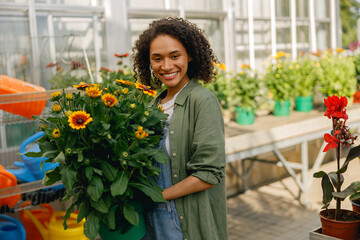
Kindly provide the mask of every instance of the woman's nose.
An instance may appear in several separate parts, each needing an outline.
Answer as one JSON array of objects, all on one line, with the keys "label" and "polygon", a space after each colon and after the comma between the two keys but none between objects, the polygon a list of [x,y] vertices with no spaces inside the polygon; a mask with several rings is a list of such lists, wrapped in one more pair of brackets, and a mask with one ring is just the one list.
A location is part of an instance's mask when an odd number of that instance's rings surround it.
[{"label": "woman's nose", "polygon": [[162,66],[163,70],[166,70],[171,69],[172,65],[171,60],[167,58],[165,58]]}]

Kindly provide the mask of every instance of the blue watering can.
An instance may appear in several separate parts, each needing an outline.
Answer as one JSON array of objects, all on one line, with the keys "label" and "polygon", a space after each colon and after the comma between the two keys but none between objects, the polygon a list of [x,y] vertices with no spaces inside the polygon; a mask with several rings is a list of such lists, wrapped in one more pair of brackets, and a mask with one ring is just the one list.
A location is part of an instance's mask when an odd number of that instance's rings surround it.
[{"label": "blue watering can", "polygon": [[[26,235],[25,230],[21,222],[9,216],[5,215],[0,215],[0,239],[3,240],[26,240]],[[7,221],[2,221],[5,220]]]},{"label": "blue watering can", "polygon": [[[42,169],[40,169],[41,157],[28,157],[24,155],[21,155],[23,162],[14,162],[15,167],[16,166],[21,168],[17,169],[5,169],[15,175],[17,179],[18,179],[24,182],[31,182],[43,179],[46,171],[55,168],[60,164],[56,163],[48,163],[44,162]],[[34,143],[34,141],[44,136],[44,132],[37,132],[28,138],[24,140],[24,141],[20,146],[20,153],[23,154],[27,152],[41,152],[38,144]],[[63,188],[63,185],[52,187],[56,190]],[[44,161],[47,159],[45,156],[43,160]]]}]

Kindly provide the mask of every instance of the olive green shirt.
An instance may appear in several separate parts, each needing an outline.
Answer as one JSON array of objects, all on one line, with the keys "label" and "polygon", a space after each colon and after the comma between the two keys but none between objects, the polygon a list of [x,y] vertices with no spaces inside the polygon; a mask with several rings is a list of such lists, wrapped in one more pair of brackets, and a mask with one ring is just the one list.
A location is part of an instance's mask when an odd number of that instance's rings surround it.
[{"label": "olive green shirt", "polygon": [[[169,126],[170,152],[172,172],[172,183],[176,184],[190,175],[192,175],[206,182],[215,186],[212,188],[176,199],[175,203],[181,226],[184,238],[188,240],[228,240],[226,209],[225,164],[226,166],[225,153],[224,124],[221,109],[217,99],[210,91],[198,84],[196,80],[191,80],[181,91],[175,99],[174,112]],[[166,97],[166,91],[163,91],[150,105],[158,104],[161,98]]]}]

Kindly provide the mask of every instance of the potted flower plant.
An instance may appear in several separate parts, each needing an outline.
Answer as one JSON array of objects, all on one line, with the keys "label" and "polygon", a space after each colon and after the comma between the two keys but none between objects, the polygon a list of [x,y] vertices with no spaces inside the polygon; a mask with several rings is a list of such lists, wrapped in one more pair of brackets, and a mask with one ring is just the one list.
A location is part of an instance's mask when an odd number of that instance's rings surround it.
[{"label": "potted flower plant", "polygon": [[343,56],[341,52],[342,50],[338,49],[338,54],[334,54],[329,51],[325,52],[321,58],[320,56],[319,62],[322,68],[322,72],[319,76],[319,90],[325,97],[335,95],[340,96],[344,96],[350,99],[353,96],[357,89],[357,81],[355,71],[355,66],[353,60],[350,56]]},{"label": "potted flower plant", "polygon": [[[360,197],[360,181],[351,183],[345,190],[341,191],[341,187],[344,180],[343,174],[347,169],[350,161],[360,156],[360,146],[353,147],[347,155],[345,160],[341,166],[340,153],[341,147],[347,147],[353,144],[356,137],[353,137],[346,123],[348,116],[345,108],[347,105],[348,101],[346,97],[338,97],[334,95],[323,100],[327,109],[325,114],[331,121],[332,129],[330,133],[325,133],[324,140],[328,143],[323,151],[326,152],[335,147],[336,153],[337,169],[333,172],[327,173],[320,171],[314,174],[314,177],[321,178],[321,182],[323,193],[323,209],[320,213],[323,234],[343,239],[357,239],[359,231],[358,229],[360,222],[360,214],[352,211],[341,209],[341,201],[349,196],[353,200]],[[330,203],[334,198],[336,202],[336,209],[328,209]]]},{"label": "potted flower plant", "polygon": [[272,95],[273,100],[275,101],[275,105],[273,113],[276,116],[288,116],[290,113],[290,104],[295,96],[295,79],[296,75],[294,73],[294,63],[288,60],[280,59],[284,57],[289,57],[289,55],[282,52],[279,52],[275,58],[277,63],[272,63],[268,66],[266,75],[265,76],[265,83],[267,87]]},{"label": "potted flower plant", "polygon": [[288,67],[293,69],[295,93],[295,110],[302,112],[310,112],[313,108],[313,98],[315,91],[315,87],[318,83],[320,74],[322,70],[320,67],[320,63],[316,60],[312,59],[308,56],[304,56],[297,59],[297,61],[293,64]]},{"label": "potted flower plant", "polygon": [[230,79],[229,90],[230,105],[232,110],[236,115],[236,120],[238,124],[246,125],[253,124],[255,119],[255,115],[254,111],[258,108],[257,98],[261,95],[260,88],[261,90],[261,82],[257,72],[253,71],[248,64],[243,64],[241,67],[241,72],[237,73]]},{"label": "potted flower plant", "polygon": [[[67,227],[66,221],[76,206],[78,210],[78,222],[85,218],[84,233],[90,239],[95,239],[99,231],[102,239],[114,239],[118,236],[132,232],[133,227],[143,222],[141,215],[143,206],[157,202],[163,202],[162,189],[157,186],[153,178],[159,174],[160,169],[153,166],[154,161],[163,163],[167,162],[167,158],[158,147],[161,138],[163,126],[167,116],[159,109],[155,107],[147,107],[148,98],[156,97],[156,91],[131,80],[113,79],[118,75],[114,74],[101,84],[90,84],[82,83],[75,86],[79,91],[71,94],[64,91],[53,92],[51,100],[53,104],[48,117],[38,118],[43,124],[41,129],[46,134],[38,142],[41,152],[37,153],[28,153],[27,156],[38,156],[47,157],[46,162],[59,163],[59,167],[46,172],[43,184],[50,185],[60,180],[65,186],[66,190],[64,200],[72,198],[72,202],[68,208],[64,217],[64,227]],[[126,239],[140,239],[145,233],[141,232],[136,238],[132,235]]]}]

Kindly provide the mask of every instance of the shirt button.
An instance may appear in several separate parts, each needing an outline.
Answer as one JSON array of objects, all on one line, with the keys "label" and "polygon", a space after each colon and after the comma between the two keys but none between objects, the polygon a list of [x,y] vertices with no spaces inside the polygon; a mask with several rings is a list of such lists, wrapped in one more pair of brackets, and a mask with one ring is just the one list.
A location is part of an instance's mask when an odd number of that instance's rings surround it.
[{"label": "shirt button", "polygon": [[176,174],[174,174],[173,177],[176,178],[179,176]]},{"label": "shirt button", "polygon": [[181,219],[179,220],[183,220],[183,216],[178,217]]},{"label": "shirt button", "polygon": [[172,131],[170,131],[171,136],[173,134],[175,133]]},{"label": "shirt button", "polygon": [[175,157],[176,155],[176,153],[174,153],[171,155]]}]

